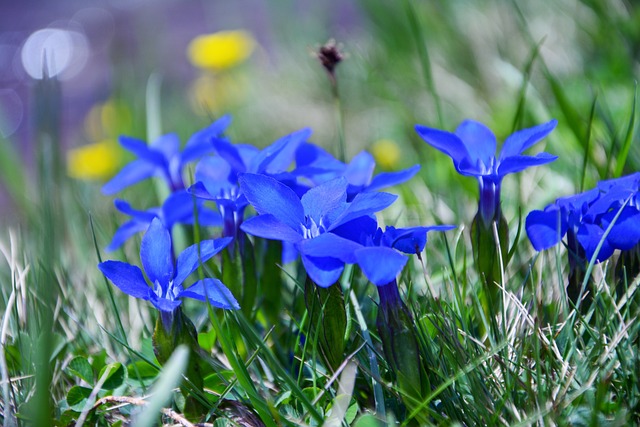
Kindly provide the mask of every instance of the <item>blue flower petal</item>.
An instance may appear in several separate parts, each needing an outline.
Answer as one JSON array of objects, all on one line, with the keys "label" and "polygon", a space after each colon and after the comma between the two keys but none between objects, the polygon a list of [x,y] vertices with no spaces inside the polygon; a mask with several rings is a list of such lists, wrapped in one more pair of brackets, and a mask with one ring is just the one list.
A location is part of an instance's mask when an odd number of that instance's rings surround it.
[{"label": "blue flower petal", "polygon": [[483,124],[479,122],[471,120],[464,120],[458,127],[455,132],[456,136],[462,141],[468,154],[468,159],[471,164],[477,164],[479,161],[487,167],[491,164],[491,160],[495,158],[496,148],[496,140],[495,136],[491,130]]},{"label": "blue flower petal", "polygon": [[342,224],[339,226],[332,229],[331,233],[362,244],[367,244],[367,236],[373,236],[377,229],[377,222],[375,216],[363,216]]},{"label": "blue flower petal", "polygon": [[156,166],[142,160],[135,160],[123,167],[119,173],[103,186],[101,190],[103,194],[108,195],[114,194],[140,181],[153,176],[156,170]]},{"label": "blue flower petal", "polygon": [[322,217],[328,213],[337,209],[346,208],[347,192],[347,180],[343,177],[328,181],[309,190],[301,197],[301,202],[304,209],[304,213],[318,223]]},{"label": "blue flower petal", "polygon": [[181,305],[181,300],[177,299],[173,300],[166,298],[159,297],[154,293],[150,291],[150,296],[149,300],[159,311],[168,312],[168,313],[172,312]]},{"label": "blue flower petal", "polygon": [[136,155],[140,160],[144,160],[159,167],[164,167],[166,160],[160,152],[150,149],[146,142],[135,138],[120,135],[119,140],[121,146]]},{"label": "blue flower petal", "polygon": [[148,300],[151,289],[145,280],[141,271],[138,267],[119,261],[106,261],[99,264],[98,267],[103,274],[117,287],[126,294],[144,300]]},{"label": "blue flower petal", "polygon": [[427,241],[427,233],[430,231],[446,231],[457,227],[453,225],[438,225],[436,226],[431,226],[395,229],[392,227],[388,227],[385,231],[385,238],[390,238],[390,246],[402,252],[409,254],[415,254],[423,251]]},{"label": "blue flower petal", "polygon": [[347,209],[340,213],[340,215],[336,218],[331,218],[331,223],[328,229],[330,230],[359,217],[364,216],[368,216],[389,206],[396,200],[398,196],[392,194],[380,192],[367,192],[356,195],[354,199],[349,205]]},{"label": "blue flower petal", "polygon": [[283,137],[261,151],[252,159],[250,166],[249,171],[253,173],[262,173],[275,174],[287,170],[292,162],[295,154],[299,146],[308,139],[312,132],[310,128],[305,128]]},{"label": "blue flower petal", "polygon": [[596,252],[597,248],[602,240],[602,245],[599,251],[598,250],[596,261],[601,262],[606,260],[613,254],[614,248],[609,244],[608,239],[603,239],[604,233],[606,231],[597,225],[588,223],[580,225],[577,235],[578,241],[584,250],[587,261],[590,261]]},{"label": "blue flower petal", "polygon": [[314,257],[329,257],[336,258],[347,263],[352,264],[356,262],[354,252],[362,248],[362,245],[355,242],[336,235],[332,233],[325,233],[311,239],[302,240],[298,243],[297,247],[302,255]]},{"label": "blue flower petal", "polygon": [[193,134],[186,143],[185,148],[188,148],[194,146],[207,145],[211,145],[213,139],[221,136],[232,121],[231,115],[224,115],[205,128]]},{"label": "blue flower petal", "polygon": [[344,263],[336,258],[326,257],[319,258],[302,255],[301,258],[307,273],[313,282],[322,287],[329,287],[338,281],[344,269]]},{"label": "blue flower petal", "polygon": [[177,135],[172,133],[163,135],[158,138],[150,143],[149,146],[152,150],[162,153],[168,164],[169,160],[176,159],[180,150],[180,140]]},{"label": "blue flower petal", "polygon": [[414,165],[413,167],[397,172],[384,172],[377,175],[373,178],[369,186],[367,186],[366,191],[377,191],[387,187],[394,186],[405,182],[412,178],[420,169],[420,165]]},{"label": "blue flower petal", "polygon": [[246,165],[239,152],[238,148],[232,144],[228,141],[223,139],[213,139],[213,144],[218,155],[228,162],[232,169],[237,173],[242,173],[247,171]]},{"label": "blue flower petal", "polygon": [[294,230],[300,229],[300,225],[304,223],[304,209],[300,200],[294,191],[285,185],[274,179],[267,176],[254,174],[242,174],[239,179],[240,189],[249,202],[259,214],[270,214],[280,221]]},{"label": "blue flower petal", "polygon": [[329,153],[325,150],[315,145],[308,143],[301,144],[296,152],[296,167],[293,173],[296,176],[303,177],[314,183],[321,183],[342,175],[346,167],[344,163],[336,159]]},{"label": "blue flower petal", "polygon": [[546,164],[555,160],[559,157],[545,152],[537,154],[536,156],[525,156],[521,155],[508,157],[499,163],[497,172],[500,177],[502,177],[508,174],[522,171],[530,167]]},{"label": "blue flower petal", "polygon": [[114,204],[117,210],[139,221],[150,223],[155,217],[159,217],[159,212],[157,208],[152,208],[146,211],[137,210],[132,208],[130,204],[127,201],[119,199],[115,199]]},{"label": "blue flower petal", "polygon": [[150,222],[144,222],[136,220],[130,220],[121,225],[115,232],[111,241],[105,249],[108,253],[116,250],[120,247],[132,236],[137,233],[144,231],[148,228]]},{"label": "blue flower petal", "polygon": [[514,133],[506,139],[499,157],[500,162],[510,157],[519,155],[526,150],[547,136],[557,125],[557,120],[552,120],[547,123],[530,128],[521,130]]},{"label": "blue flower petal", "polygon": [[164,289],[173,278],[174,272],[171,237],[169,233],[160,220],[156,217],[152,222],[144,236],[141,243],[140,256],[145,272],[152,283],[158,282]]},{"label": "blue flower petal", "polygon": [[[198,206],[198,224],[205,227],[218,227],[223,225],[223,221],[220,213],[208,208],[201,203]],[[195,220],[194,216],[190,216],[185,222],[187,224],[193,225]]]},{"label": "blue flower petal", "polygon": [[213,196],[205,187],[202,181],[198,181],[187,189],[188,193],[200,199],[211,200],[216,200],[218,196]]},{"label": "blue flower petal", "polygon": [[371,181],[375,167],[375,161],[373,157],[370,153],[363,151],[356,155],[347,166],[344,175],[350,185],[357,187],[363,187],[368,185]]},{"label": "blue flower petal", "polygon": [[165,227],[169,230],[175,223],[187,223],[191,217],[192,220],[195,207],[194,202],[194,196],[185,190],[180,190],[169,195],[163,204],[162,208]]},{"label": "blue flower petal", "polygon": [[213,306],[225,309],[239,309],[240,307],[236,299],[230,291],[220,280],[212,278],[206,278],[195,283],[188,288],[182,291],[179,295],[180,298],[190,298],[202,301],[208,301]]},{"label": "blue flower petal", "polygon": [[287,264],[296,260],[299,256],[299,252],[293,243],[287,241],[283,241],[282,246],[282,263]]},{"label": "blue flower petal", "polygon": [[421,138],[430,145],[435,148],[451,157],[456,168],[460,162],[469,156],[465,144],[461,141],[459,137],[452,133],[419,125],[415,125],[415,129]]},{"label": "blue flower petal", "polygon": [[186,146],[182,152],[180,156],[180,162],[181,166],[193,161],[197,160],[206,155],[214,153],[215,149],[210,140],[209,143],[205,144]]},{"label": "blue flower petal", "polygon": [[251,218],[250,218],[242,223],[240,227],[244,232],[251,235],[268,239],[279,240],[295,243],[303,238],[300,225],[296,231],[270,214],[262,214]]},{"label": "blue flower petal", "polygon": [[538,252],[549,248],[557,244],[565,234],[567,230],[567,221],[560,209],[552,205],[543,211],[537,210],[531,211],[528,215],[525,222],[525,228],[528,236],[533,246]]},{"label": "blue flower petal", "polygon": [[369,281],[378,286],[381,286],[389,283],[396,279],[397,275],[401,272],[407,262],[408,258],[393,249],[384,247],[366,247],[355,252],[355,256],[358,264]]},{"label": "blue flower petal", "polygon": [[[636,207],[630,206],[625,206],[608,234],[607,239],[609,243],[613,248],[621,250],[629,250],[636,246],[640,241],[640,213]],[[602,222],[602,228],[607,229],[614,218],[618,213],[618,210],[613,210],[604,215]]]},{"label": "blue flower petal", "polygon": [[201,241],[199,244],[195,244],[188,247],[178,256],[176,272],[175,278],[173,282],[173,286],[179,286],[192,272],[196,270],[201,263],[204,263],[225,248],[233,239],[230,237]]}]

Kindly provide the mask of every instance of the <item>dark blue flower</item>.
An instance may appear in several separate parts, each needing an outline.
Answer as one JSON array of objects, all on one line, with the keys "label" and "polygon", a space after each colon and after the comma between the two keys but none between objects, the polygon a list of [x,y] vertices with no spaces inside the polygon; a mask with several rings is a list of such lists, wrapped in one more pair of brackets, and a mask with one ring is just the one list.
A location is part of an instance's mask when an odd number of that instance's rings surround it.
[{"label": "dark blue flower", "polygon": [[268,176],[253,174],[244,174],[239,179],[242,192],[259,215],[244,222],[241,227],[247,233],[260,237],[292,243],[299,252],[307,272],[313,281],[320,286],[328,287],[337,281],[344,268],[344,263],[356,263],[354,252],[362,246],[360,244],[330,232],[335,229],[362,217],[367,217],[393,203],[398,196],[385,193],[362,193],[357,195],[352,202],[347,202],[347,182],[345,178],[331,180],[307,191],[301,198],[288,186]]},{"label": "dark blue flower", "polygon": [[389,226],[384,230],[377,228],[374,233],[361,237],[360,242],[365,246],[355,251],[355,257],[358,264],[369,281],[378,286],[384,286],[395,281],[407,262],[408,258],[399,252],[407,254],[420,254],[427,243],[427,232],[432,231],[445,231],[456,227],[451,225],[422,227],[400,228]]},{"label": "dark blue flower", "polygon": [[185,289],[182,285],[185,279],[203,263],[215,255],[230,242],[232,238],[226,238],[203,241],[186,249],[180,254],[174,269],[171,238],[169,233],[159,218],[154,218],[142,240],[140,252],[141,264],[152,286],[149,286],[139,267],[118,261],[108,261],[100,263],[98,267],[105,276],[124,293],[137,298],[149,301],[161,312],[170,313],[180,306],[182,298],[191,298],[202,301],[207,301],[216,307],[227,309],[239,309],[238,303],[230,292],[220,280],[212,278],[202,279]]},{"label": "dark blue flower", "polygon": [[534,248],[539,251],[550,248],[558,243],[570,229],[575,237],[583,217],[587,214],[590,204],[594,202],[600,194],[596,188],[573,196],[569,196],[557,199],[554,203],[546,207],[543,211],[535,210],[528,214],[525,224],[525,228]]},{"label": "dark blue flower", "polygon": [[203,226],[218,226],[222,225],[222,220],[219,213],[205,207],[202,200],[195,200],[195,207],[194,204],[194,197],[184,190],[182,190],[169,195],[161,207],[154,207],[143,211],[139,210],[133,209],[129,203],[123,200],[116,199],[114,202],[116,208],[121,212],[133,218],[121,225],[115,233],[110,243],[105,250],[109,251],[113,251],[117,249],[127,240],[133,235],[146,230],[154,218],[159,218],[166,229],[171,230],[175,224],[194,224],[195,219],[194,210],[197,209],[197,215],[198,223]]},{"label": "dark blue flower", "polygon": [[500,154],[496,157],[496,138],[489,128],[478,122],[470,120],[466,120],[452,133],[419,125],[415,127],[416,131],[427,143],[451,157],[458,173],[467,176],[473,176],[478,179],[480,192],[479,213],[485,226],[498,219],[500,214],[500,190],[503,177],[511,173],[519,172],[530,167],[545,164],[553,161],[558,157],[544,152],[533,156],[522,155],[523,152],[544,138],[555,128],[557,121],[553,120],[541,125],[516,132],[508,137],[504,143]]},{"label": "dark blue flower", "polygon": [[[554,246],[566,235],[568,249],[579,256],[579,261],[589,261],[598,250],[596,261],[607,260],[616,249],[624,251],[634,248],[640,241],[640,200],[638,193],[640,186],[640,173],[600,182],[596,188],[577,195],[560,198],[542,211],[532,211],[528,216],[526,222],[527,234],[535,249],[540,251]],[[610,228],[606,238],[605,233]]]},{"label": "dark blue flower", "polygon": [[186,144],[185,148],[181,153],[179,138],[174,134],[167,134],[148,144],[144,141],[135,138],[123,136],[118,139],[123,147],[137,156],[138,158],[128,164],[113,178],[102,187],[102,192],[108,195],[117,193],[127,187],[153,176],[158,176],[165,180],[171,192],[185,188],[182,176],[184,165],[214,151],[212,142],[218,139],[228,125],[231,118],[225,116],[192,136]]}]

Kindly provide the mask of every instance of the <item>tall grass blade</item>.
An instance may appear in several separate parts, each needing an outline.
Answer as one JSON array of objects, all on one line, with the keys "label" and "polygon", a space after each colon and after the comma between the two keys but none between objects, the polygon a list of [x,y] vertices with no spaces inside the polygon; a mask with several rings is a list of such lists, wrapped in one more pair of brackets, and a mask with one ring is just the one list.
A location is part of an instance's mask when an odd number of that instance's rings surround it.
[{"label": "tall grass blade", "polygon": [[637,81],[635,84],[634,93],[629,121],[622,148],[621,149],[616,160],[616,166],[613,175],[614,178],[618,178],[622,175],[632,143],[634,138],[636,118],[637,89]]},{"label": "tall grass blade", "polygon": [[584,191],[586,183],[587,170],[588,162],[590,155],[590,150],[592,130],[593,121],[595,113],[597,101],[597,97],[594,97],[591,108],[589,117],[589,121],[587,127],[587,131],[585,136],[586,140],[585,142],[584,149],[582,168],[581,178],[580,183],[580,192]]},{"label": "tall grass blade", "polygon": [[410,29],[413,36],[424,77],[425,83],[429,92],[432,97],[438,119],[438,127],[443,128],[443,118],[440,98],[436,90],[431,68],[430,57],[425,42],[426,39],[423,31],[423,27],[420,23],[413,5],[412,0],[404,0],[404,5],[407,18]]}]

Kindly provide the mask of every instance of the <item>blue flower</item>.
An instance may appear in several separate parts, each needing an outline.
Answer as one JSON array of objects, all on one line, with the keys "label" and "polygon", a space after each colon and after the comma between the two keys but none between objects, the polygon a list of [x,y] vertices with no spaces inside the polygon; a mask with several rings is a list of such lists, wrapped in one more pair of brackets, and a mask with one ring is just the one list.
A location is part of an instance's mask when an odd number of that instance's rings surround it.
[{"label": "blue flower", "polygon": [[349,164],[343,163],[321,148],[311,144],[302,144],[296,154],[296,168],[291,174],[314,185],[342,176],[346,178],[349,184],[347,192],[349,201],[353,200],[356,194],[363,192],[372,192],[403,183],[413,177],[420,170],[420,165],[416,165],[410,168],[396,172],[384,172],[374,176],[375,160],[370,153],[363,151],[356,155]]},{"label": "blue flower", "polygon": [[[375,220],[369,219],[363,219],[357,224],[348,224],[352,228],[358,228],[361,232],[360,237],[356,240],[364,246],[354,252],[356,262],[370,282],[378,286],[384,286],[394,282],[404,267],[408,259],[404,254],[419,254],[423,251],[427,241],[427,232],[432,231],[445,231],[456,227],[451,225],[402,228],[396,228],[389,225],[384,231],[376,225]],[[343,229],[336,229],[335,233],[347,238]],[[355,237],[351,233],[351,238]]]},{"label": "blue flower", "polygon": [[194,205],[194,199],[192,195],[183,190],[170,194],[161,207],[155,207],[142,211],[133,209],[129,203],[123,200],[118,199],[114,200],[115,207],[121,212],[133,218],[121,225],[115,233],[110,243],[105,250],[109,251],[113,251],[117,249],[127,240],[133,235],[146,230],[154,218],[159,218],[167,230],[171,230],[174,225],[178,223],[183,224],[194,224],[195,219],[194,214],[194,209],[197,209],[198,223],[203,226],[219,226],[223,224],[219,213],[205,207],[202,200],[196,200]]},{"label": "blue flower", "polygon": [[522,155],[523,152],[544,138],[555,128],[557,121],[553,120],[541,125],[516,132],[508,137],[504,143],[500,154],[496,157],[496,138],[489,128],[478,122],[470,120],[466,120],[452,133],[416,124],[415,130],[427,143],[451,157],[458,173],[467,176],[473,176],[478,179],[480,192],[479,209],[480,216],[486,226],[500,217],[500,190],[503,177],[511,173],[519,172],[530,167],[545,164],[553,161],[558,157],[544,152],[533,156]]},{"label": "blue flower", "polygon": [[[542,211],[534,210],[527,217],[525,226],[529,238],[536,250],[540,251],[555,246],[566,234],[568,249],[578,257],[577,261],[589,261],[601,245],[596,259],[600,262],[609,258],[616,249],[624,251],[632,249],[640,242],[640,200],[638,193],[640,186],[640,172],[626,177],[599,182],[597,188],[576,195],[560,198]],[[615,218],[615,222],[606,237],[603,236]],[[575,255],[570,261],[574,262]]]},{"label": "blue flower", "polygon": [[529,213],[525,223],[525,228],[534,248],[539,251],[550,248],[558,243],[569,230],[574,240],[577,234],[579,227],[591,204],[598,198],[599,192],[596,188],[582,193],[557,199],[554,203],[546,207],[543,211],[535,210]]},{"label": "blue flower", "polygon": [[362,246],[353,241],[330,232],[362,217],[368,217],[392,204],[398,196],[385,193],[362,193],[356,196],[352,202],[347,202],[347,181],[344,177],[328,181],[307,191],[301,198],[288,186],[268,176],[253,174],[243,174],[239,179],[242,192],[259,215],[244,222],[241,227],[246,233],[263,238],[279,240],[291,243],[299,251],[306,270],[313,281],[320,286],[327,287],[335,283],[344,269],[344,263],[356,263],[354,252]]},{"label": "blue flower", "polygon": [[212,141],[218,139],[230,122],[229,116],[225,116],[206,128],[196,133],[190,138],[182,152],[180,152],[180,141],[176,134],[169,134],[162,136],[148,145],[143,141],[135,138],[123,136],[119,138],[120,144],[139,158],[128,164],[113,178],[102,187],[102,192],[107,195],[114,194],[138,182],[153,176],[159,176],[163,178],[172,192],[185,188],[182,176],[183,169],[186,164],[214,151]]},{"label": "blue flower", "polygon": [[139,267],[118,261],[107,261],[99,264],[98,268],[115,286],[128,295],[151,302],[160,312],[171,313],[180,306],[182,298],[191,298],[202,301],[207,301],[215,307],[227,309],[239,309],[238,303],[230,292],[220,280],[212,278],[203,279],[184,289],[182,285],[185,279],[203,263],[215,255],[230,242],[231,238],[202,241],[185,249],[178,257],[175,269],[173,258],[171,237],[159,218],[154,218],[142,240],[140,254],[142,265],[152,286],[148,285]]},{"label": "blue flower", "polygon": [[311,131],[306,128],[279,139],[269,146],[261,150],[249,145],[233,144],[223,139],[215,139],[213,145],[218,157],[210,157],[201,160],[196,167],[195,175],[196,183],[187,190],[197,197],[215,202],[223,218],[224,226],[223,235],[237,237],[237,233],[244,217],[244,211],[248,203],[246,199],[242,194],[238,185],[238,176],[243,173],[257,173],[275,176],[285,173],[292,161],[296,150],[310,135]]}]

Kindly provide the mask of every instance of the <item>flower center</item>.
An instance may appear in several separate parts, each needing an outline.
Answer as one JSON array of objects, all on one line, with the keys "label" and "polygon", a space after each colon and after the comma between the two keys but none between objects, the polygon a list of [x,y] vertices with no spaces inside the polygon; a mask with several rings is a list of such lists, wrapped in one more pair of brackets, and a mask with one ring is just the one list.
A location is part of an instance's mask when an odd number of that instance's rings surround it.
[{"label": "flower center", "polygon": [[323,218],[320,219],[319,223],[316,223],[314,219],[309,216],[305,216],[305,223],[301,225],[302,232],[304,239],[310,239],[318,236],[326,232],[326,228],[323,223]]},{"label": "flower center", "polygon": [[182,290],[182,285],[174,286],[173,281],[170,281],[166,289],[164,289],[160,283],[156,279],[153,290],[155,294],[156,294],[158,298],[166,299],[170,301],[174,301],[178,299],[178,296]]}]

